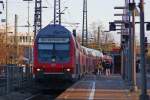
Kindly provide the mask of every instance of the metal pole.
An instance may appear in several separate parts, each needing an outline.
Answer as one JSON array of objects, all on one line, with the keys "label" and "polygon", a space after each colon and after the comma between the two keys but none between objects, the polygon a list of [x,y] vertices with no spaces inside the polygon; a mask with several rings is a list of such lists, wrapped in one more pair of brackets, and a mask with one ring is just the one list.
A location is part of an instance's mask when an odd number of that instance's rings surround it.
[{"label": "metal pole", "polygon": [[14,30],[15,34],[15,43],[14,41],[15,45],[14,45],[16,48],[16,57],[15,55],[16,64],[18,64],[17,60],[18,62],[18,50],[19,52],[18,47],[18,34],[16,33],[18,33],[17,29],[18,21],[18,17],[15,13],[15,32]]},{"label": "metal pole", "polygon": [[61,0],[59,0],[59,25],[61,25]]},{"label": "metal pole", "polygon": [[[122,64],[121,69],[122,76],[124,80],[127,80],[127,74],[128,76],[127,71],[127,65],[126,67],[127,63],[126,65],[127,61],[127,58],[125,61],[126,53],[125,55],[126,52],[125,51],[127,50],[127,46],[125,45],[123,45],[122,40],[123,40],[123,36],[121,35],[121,43],[122,47],[121,58],[121,66]],[[126,14],[127,16],[126,12],[127,14],[127,9],[124,9],[123,13],[124,11],[124,15],[122,17],[123,22],[124,20],[127,21],[127,17]],[[125,7],[127,7],[128,2],[129,1],[125,0]],[[123,34],[127,31],[124,30],[121,30],[121,34]],[[121,28],[124,28],[124,25],[121,25]],[[123,47],[124,46],[126,47]]]},{"label": "metal pole", "polygon": [[87,0],[83,0],[83,19],[82,32],[82,45],[88,46],[88,24],[87,21],[88,23],[87,19],[88,21],[87,16]]},{"label": "metal pole", "polygon": [[7,80],[7,84],[6,93],[8,94],[10,91],[10,87],[11,89],[10,84],[11,82],[9,81],[11,80],[10,77],[10,68],[7,64],[6,68],[6,72],[7,78],[6,76]]},{"label": "metal pole", "polygon": [[42,27],[42,0],[35,0],[35,6],[34,19],[34,38],[35,40],[36,35]]},{"label": "metal pole", "polygon": [[[130,22],[129,27],[130,25],[129,30],[129,70],[128,68],[129,74],[129,81],[128,79],[129,82],[130,90],[133,91],[137,90],[136,83],[136,71],[135,66],[136,68],[135,64],[136,66],[135,61],[136,63],[135,59],[136,55],[135,50],[135,12],[133,8],[132,11],[132,24],[130,23],[131,19],[130,14],[129,17],[129,24]],[[135,3],[135,1],[133,0],[132,1],[132,3]],[[129,0],[129,3],[131,3],[131,1]]]},{"label": "metal pole", "polygon": [[37,30],[37,25],[36,27],[37,21],[36,23],[37,19],[37,12],[36,14],[37,10],[36,11],[37,7],[37,0],[35,0],[35,6],[34,19],[34,35],[33,40],[35,40],[35,37],[37,32],[36,28]]},{"label": "metal pole", "polygon": [[39,30],[41,30],[42,26],[42,0],[40,0],[40,26]]},{"label": "metal pole", "polygon": [[85,2],[85,0],[83,0],[83,19],[82,32],[82,45],[85,45],[84,36],[85,38],[84,33],[84,28],[85,27],[84,23],[85,25],[84,21],[85,23],[84,14]]},{"label": "metal pole", "polygon": [[128,40],[127,47],[127,52],[128,58],[127,56],[128,59],[126,63],[127,70],[126,68],[127,72],[127,76],[126,74],[127,82],[129,82],[129,73],[130,67],[129,69],[130,65],[130,63],[129,59],[130,61],[129,56],[130,56],[129,53],[130,52],[129,49],[129,42]]},{"label": "metal pole", "polygon": [[141,83],[142,81],[141,85],[141,89],[140,100],[149,100],[149,98],[147,94],[147,82],[146,77],[145,62],[145,51],[144,42],[145,34],[144,19],[144,0],[140,0],[140,6],[139,4],[140,10],[140,50],[141,58],[140,63],[141,67],[140,65],[141,71]]},{"label": "metal pole", "polygon": [[29,65],[30,63],[31,58],[30,55],[30,51],[31,53],[30,48],[30,40],[31,42],[30,33],[30,1],[33,1],[31,0],[22,0],[24,1],[28,1],[28,31],[27,38],[27,42],[29,42],[29,49],[28,47],[29,51],[28,49],[29,56],[28,54],[29,58]]},{"label": "metal pole", "polygon": [[[135,37],[135,8],[132,12],[132,29],[131,27],[132,31],[131,34],[132,32],[131,36],[132,34],[131,38],[132,36],[131,43],[132,47],[131,45],[132,59],[131,57],[132,60],[132,65],[131,63],[132,67],[132,79],[131,77],[132,81],[132,85],[131,83],[132,87],[132,90],[135,91],[137,90],[136,83],[136,50]],[[132,0],[132,3],[135,3],[135,0]]]},{"label": "metal pole", "polygon": [[[132,36],[131,23],[130,24],[131,18],[129,14],[129,24],[130,22],[129,27],[129,64],[128,68],[129,66],[128,70],[129,78],[128,76],[129,86],[131,86],[132,76],[131,72],[132,74],[132,48],[131,50],[132,46]],[[129,0],[129,4],[131,1]]]},{"label": "metal pole", "polygon": [[98,28],[98,36],[97,37],[98,49],[100,49],[100,25]]},{"label": "metal pole", "polygon": [[54,26],[56,23],[56,0],[54,0]]},{"label": "metal pole", "polygon": [[30,53],[30,1],[28,1],[28,37],[27,35],[28,39],[27,37],[29,44],[29,66],[30,64],[30,59],[31,61],[30,55],[31,51]]},{"label": "metal pole", "polygon": [[86,1],[86,46],[88,46],[88,25],[87,12],[87,0]]},{"label": "metal pole", "polygon": [[[7,37],[8,38],[7,34],[8,36],[7,32],[8,34],[8,0],[6,0],[6,34],[5,32],[6,36],[6,50],[8,46],[7,46],[8,44],[7,39],[8,41]],[[6,65],[8,63],[7,60],[8,56],[7,58],[8,54],[6,54]],[[7,51],[7,53],[8,53],[8,52]]]}]

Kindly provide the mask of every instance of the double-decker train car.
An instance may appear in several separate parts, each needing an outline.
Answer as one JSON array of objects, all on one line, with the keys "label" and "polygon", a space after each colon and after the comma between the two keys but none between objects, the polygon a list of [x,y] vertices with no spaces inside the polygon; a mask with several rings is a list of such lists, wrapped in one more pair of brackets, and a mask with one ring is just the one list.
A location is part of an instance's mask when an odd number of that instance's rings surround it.
[{"label": "double-decker train car", "polygon": [[93,56],[96,56],[91,53],[95,51],[92,51],[85,47],[81,47],[81,46],[77,41],[75,35],[75,32],[73,32],[74,34],[72,34],[69,30],[64,27],[60,25],[47,25],[47,26],[39,31],[35,39],[34,46],[34,61],[33,70],[34,76],[36,80],[47,79],[63,79],[76,80],[86,73],[87,73],[92,69],[95,57]]},{"label": "double-decker train car", "polygon": [[86,72],[91,73],[93,73],[96,68],[96,63],[101,60],[102,60],[103,56],[103,53],[97,50],[89,48],[83,47],[81,48],[85,48],[84,49],[86,52],[86,58],[85,56],[86,62],[86,70],[87,68]]},{"label": "double-decker train car", "polygon": [[102,62],[103,58],[103,53],[97,50],[93,50],[95,56],[94,57],[94,68],[96,71],[97,67],[97,62]]},{"label": "double-decker train car", "polygon": [[80,49],[80,45],[76,42],[75,38],[68,29],[60,25],[49,25],[44,28],[40,30],[36,37],[34,44],[34,61],[33,72],[36,79],[50,78],[54,78],[73,79],[77,79],[80,75],[80,63],[81,65],[80,58],[81,51]]}]

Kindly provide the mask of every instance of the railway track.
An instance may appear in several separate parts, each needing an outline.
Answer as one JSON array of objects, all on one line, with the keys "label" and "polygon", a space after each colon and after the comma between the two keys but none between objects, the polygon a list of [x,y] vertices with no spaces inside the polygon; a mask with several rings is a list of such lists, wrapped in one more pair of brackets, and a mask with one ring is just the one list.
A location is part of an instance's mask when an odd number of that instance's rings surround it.
[{"label": "railway track", "polygon": [[42,90],[38,93],[30,96],[30,97],[23,99],[26,100],[54,100],[59,94],[64,93],[62,92],[66,89],[62,90],[62,89],[57,90],[47,89],[46,90]]},{"label": "railway track", "polygon": [[38,86],[38,90],[37,88],[38,92],[37,93],[30,96],[24,99],[25,100],[53,100],[64,91],[72,85],[74,84],[72,83],[62,82],[64,83],[55,83],[48,85],[50,84],[44,84],[44,86],[42,85],[43,86]]},{"label": "railway track", "polygon": [[54,100],[55,98],[55,96],[48,94],[50,95],[46,94],[48,95],[44,94],[39,94],[41,93],[37,94],[36,94],[29,97],[23,100]]}]

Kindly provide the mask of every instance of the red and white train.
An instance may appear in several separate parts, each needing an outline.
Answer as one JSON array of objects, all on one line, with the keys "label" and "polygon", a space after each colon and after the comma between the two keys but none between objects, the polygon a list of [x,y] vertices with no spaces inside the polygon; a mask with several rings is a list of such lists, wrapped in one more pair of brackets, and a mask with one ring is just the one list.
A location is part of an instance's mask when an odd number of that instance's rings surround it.
[{"label": "red and white train", "polygon": [[73,32],[73,34],[67,29],[64,27],[60,25],[49,25],[44,28],[40,30],[36,37],[34,44],[34,61],[33,72],[36,79],[52,79],[50,78],[57,79],[65,79],[76,80],[87,73],[91,73],[94,71],[95,67],[95,61],[101,59],[101,58],[103,55],[101,52],[96,50],[87,48],[80,45],[76,39],[75,34],[75,32]]}]

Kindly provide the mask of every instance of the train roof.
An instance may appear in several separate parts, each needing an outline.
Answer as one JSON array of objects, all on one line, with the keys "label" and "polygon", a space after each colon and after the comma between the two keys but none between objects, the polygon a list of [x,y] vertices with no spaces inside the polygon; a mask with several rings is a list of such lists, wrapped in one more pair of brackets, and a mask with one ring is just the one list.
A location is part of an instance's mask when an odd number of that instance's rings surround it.
[{"label": "train roof", "polygon": [[97,50],[95,50],[96,56],[99,57],[103,57],[103,53]]},{"label": "train roof", "polygon": [[82,47],[85,51],[87,55],[89,54],[88,49],[87,47],[81,46],[81,49]]},{"label": "train roof", "polygon": [[103,57],[103,53],[100,51],[93,49],[82,46],[81,46],[86,52],[86,54],[91,55],[97,57]]},{"label": "train roof", "polygon": [[68,37],[72,34],[71,33],[68,29],[61,25],[57,25],[56,23],[56,25],[52,24],[50,24],[48,25],[42,29],[38,32],[37,37],[51,36],[56,37]]}]

